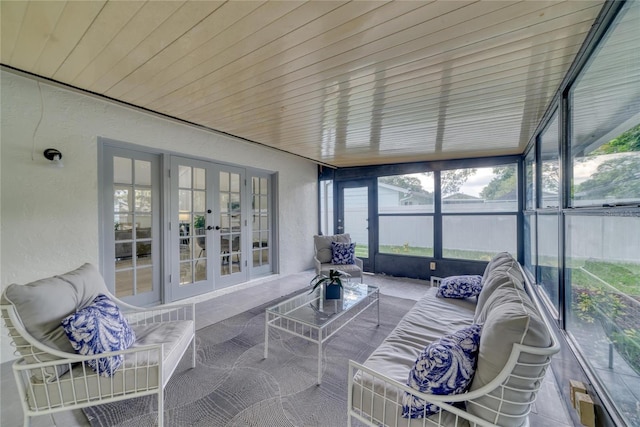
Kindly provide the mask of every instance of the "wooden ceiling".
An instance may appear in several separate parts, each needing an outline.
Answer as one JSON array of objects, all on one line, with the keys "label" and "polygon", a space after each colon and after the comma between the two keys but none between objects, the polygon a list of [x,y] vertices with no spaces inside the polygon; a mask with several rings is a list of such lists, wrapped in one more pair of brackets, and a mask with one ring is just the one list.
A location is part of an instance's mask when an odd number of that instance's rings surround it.
[{"label": "wooden ceiling", "polygon": [[604,1],[355,1],[11,1],[1,1],[1,61],[4,65],[311,159],[320,163],[340,167],[522,153],[602,6]]}]

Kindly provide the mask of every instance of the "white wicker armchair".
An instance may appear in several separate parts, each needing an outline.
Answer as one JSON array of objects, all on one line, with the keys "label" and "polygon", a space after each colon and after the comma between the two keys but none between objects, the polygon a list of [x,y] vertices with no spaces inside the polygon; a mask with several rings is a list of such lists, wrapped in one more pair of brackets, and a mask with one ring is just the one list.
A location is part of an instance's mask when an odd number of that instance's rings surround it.
[{"label": "white wicker armchair", "polygon": [[332,264],[332,242],[343,243],[351,243],[351,239],[349,233],[344,234],[330,235],[326,236],[318,235],[314,235],[314,265],[316,274],[328,274],[330,270],[340,270],[346,273],[351,277],[360,278],[361,284],[363,280],[363,261],[355,256],[354,260],[354,264]]},{"label": "white wicker armchair", "polygon": [[[191,343],[192,351],[192,367],[196,367],[194,304],[156,306],[148,309],[132,306],[119,300],[109,293],[100,274],[94,266],[86,264],[78,269],[63,275],[37,281],[27,285],[11,285],[2,294],[1,312],[19,359],[14,362],[13,369],[24,414],[24,426],[30,425],[30,417],[102,404],[147,395],[158,394],[158,426],[163,426],[164,388]],[[136,342],[129,349],[95,355],[81,356],[65,345],[64,331],[60,325],[62,318],[84,307],[99,294],[105,294],[117,304],[136,335]],[[112,376],[100,376],[87,364],[91,360],[119,355],[123,355],[123,363]]]}]

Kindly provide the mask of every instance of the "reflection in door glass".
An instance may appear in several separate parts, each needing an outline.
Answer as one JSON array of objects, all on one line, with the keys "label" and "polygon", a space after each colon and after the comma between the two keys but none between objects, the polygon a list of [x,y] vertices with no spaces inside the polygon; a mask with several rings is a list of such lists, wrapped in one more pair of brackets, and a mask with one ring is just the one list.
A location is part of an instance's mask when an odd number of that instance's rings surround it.
[{"label": "reflection in door glass", "polygon": [[242,223],[241,210],[241,194],[240,189],[241,178],[240,174],[223,171],[219,172],[219,193],[220,207],[219,211],[220,235],[220,252],[219,256],[220,264],[220,275],[225,276],[240,272],[242,263],[241,243],[241,227]]},{"label": "reflection in door glass", "polygon": [[334,210],[333,205],[334,201],[333,192],[333,180],[325,180],[319,182],[320,190],[320,232],[324,235],[329,235],[333,234],[334,226],[333,220],[334,216]]},{"label": "reflection in door glass", "polygon": [[115,156],[113,160],[113,200],[115,259],[115,292],[118,297],[133,296],[153,290],[152,236],[152,198],[151,175],[151,162]]},{"label": "reflection in door glass", "polygon": [[368,187],[344,188],[344,212],[343,229],[341,232],[350,234],[351,241],[356,243],[356,256],[359,258],[368,258]]},{"label": "reflection in door glass", "polygon": [[252,256],[253,267],[261,267],[269,264],[269,249],[270,251],[269,237],[270,229],[269,224],[268,195],[269,197],[268,183],[268,179],[263,177],[252,177],[252,229],[253,233],[252,244]]},{"label": "reflection in door glass", "polygon": [[207,238],[205,226],[206,204],[206,169],[180,165],[178,183],[178,218],[180,238],[180,286],[188,285],[197,282],[207,280],[206,257]]}]

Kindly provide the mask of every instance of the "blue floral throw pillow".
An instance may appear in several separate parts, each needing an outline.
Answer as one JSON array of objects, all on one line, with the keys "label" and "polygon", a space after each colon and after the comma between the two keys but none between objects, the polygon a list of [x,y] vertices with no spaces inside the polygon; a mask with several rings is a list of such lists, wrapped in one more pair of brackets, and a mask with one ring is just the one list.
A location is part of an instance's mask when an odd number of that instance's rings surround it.
[{"label": "blue floral throw pillow", "polygon": [[341,264],[339,265],[354,264],[355,262],[355,243],[348,243],[332,242],[332,264]]},{"label": "blue floral throw pillow", "polygon": [[[480,337],[482,325],[474,324],[449,335],[445,336],[430,344],[421,352],[409,374],[407,385],[424,393],[439,395],[459,394],[465,392],[471,384],[476,367]],[[403,399],[403,411],[402,416],[406,418],[421,418],[436,414],[441,408],[405,392]]]},{"label": "blue floral throw pillow", "polygon": [[[62,320],[62,325],[75,351],[82,355],[91,355],[114,351],[128,349],[135,341],[135,334],[115,303],[105,295],[100,294],[87,306]],[[112,376],[125,359],[122,355],[94,359],[86,363],[100,375],[106,377]]]},{"label": "blue floral throw pillow", "polygon": [[461,275],[459,276],[452,276],[442,279],[437,291],[437,297],[452,298],[466,298],[479,295],[482,288],[481,284],[482,280],[482,276],[478,275]]}]

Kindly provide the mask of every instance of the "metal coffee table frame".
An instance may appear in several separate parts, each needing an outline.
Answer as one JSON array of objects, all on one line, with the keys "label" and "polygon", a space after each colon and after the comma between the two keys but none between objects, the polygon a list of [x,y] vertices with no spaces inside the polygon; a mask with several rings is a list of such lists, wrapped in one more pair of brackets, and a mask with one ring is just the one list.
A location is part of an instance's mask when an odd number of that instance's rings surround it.
[{"label": "metal coffee table frame", "polygon": [[318,344],[318,379],[317,384],[321,385],[322,371],[322,346],[331,337],[369,307],[376,304],[377,310],[377,325],[379,325],[379,291],[377,287],[364,284],[350,284],[344,284],[343,297],[339,300],[327,300],[323,298],[324,288],[320,287],[311,293],[307,290],[274,306],[267,308],[265,314],[265,333],[264,358],[268,358],[269,332],[270,328],[284,331],[301,338]]}]

